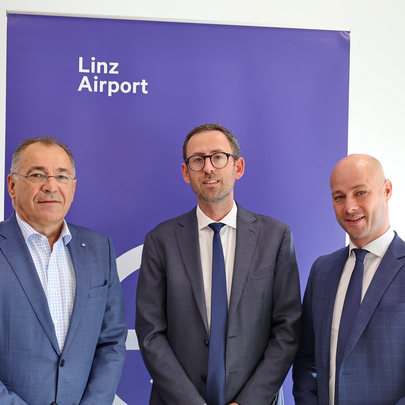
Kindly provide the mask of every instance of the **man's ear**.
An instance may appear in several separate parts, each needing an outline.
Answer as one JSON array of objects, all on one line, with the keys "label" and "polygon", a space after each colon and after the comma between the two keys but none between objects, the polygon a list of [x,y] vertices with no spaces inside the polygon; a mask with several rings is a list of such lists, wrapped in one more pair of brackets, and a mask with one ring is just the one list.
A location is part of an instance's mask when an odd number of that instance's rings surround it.
[{"label": "man's ear", "polygon": [[384,183],[384,193],[387,200],[387,201],[391,198],[392,194],[392,184],[390,180],[388,179],[386,179]]},{"label": "man's ear", "polygon": [[245,162],[243,158],[241,157],[240,157],[236,160],[235,165],[235,177],[236,179],[240,179],[244,173],[245,167]]},{"label": "man's ear", "polygon": [[14,199],[15,197],[15,182],[14,175],[10,174],[9,174],[7,178],[8,191],[11,198]]},{"label": "man's ear", "polygon": [[189,175],[188,167],[186,163],[183,163],[182,166],[182,171],[183,177],[186,183],[189,184],[191,183]]}]

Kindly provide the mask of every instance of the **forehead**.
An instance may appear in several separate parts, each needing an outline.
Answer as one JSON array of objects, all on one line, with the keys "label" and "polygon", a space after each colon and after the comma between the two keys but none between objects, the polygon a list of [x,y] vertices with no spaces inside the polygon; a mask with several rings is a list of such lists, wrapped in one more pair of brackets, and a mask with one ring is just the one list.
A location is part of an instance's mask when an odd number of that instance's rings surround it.
[{"label": "forehead", "polygon": [[72,163],[67,153],[58,145],[45,145],[39,142],[37,142],[26,147],[21,153],[19,165],[19,170],[28,170],[34,167],[42,167],[46,169],[65,169],[72,170]]},{"label": "forehead", "polygon": [[198,153],[206,154],[217,151],[231,152],[231,144],[226,135],[219,131],[205,131],[196,134],[191,137],[187,145],[187,155],[189,156]]},{"label": "forehead", "polygon": [[332,192],[339,191],[344,191],[346,192],[363,186],[367,187],[372,185],[376,180],[376,176],[375,172],[371,167],[367,165],[355,164],[342,164],[337,166],[336,166],[332,173],[330,181]]}]

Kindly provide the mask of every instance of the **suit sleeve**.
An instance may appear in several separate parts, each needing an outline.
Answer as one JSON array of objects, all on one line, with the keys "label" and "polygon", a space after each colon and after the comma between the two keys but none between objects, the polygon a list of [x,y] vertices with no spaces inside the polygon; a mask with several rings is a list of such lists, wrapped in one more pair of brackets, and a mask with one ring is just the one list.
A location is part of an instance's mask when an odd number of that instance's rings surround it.
[{"label": "suit sleeve", "polygon": [[294,383],[293,390],[296,405],[314,405],[318,404],[317,385],[317,373],[315,363],[315,342],[314,327],[312,315],[312,284],[315,262],[310,274],[303,301],[302,328],[301,338],[299,347],[293,367],[293,379]]},{"label": "suit sleeve", "polygon": [[13,392],[8,390],[6,386],[1,382],[0,383],[0,404],[5,405],[27,405],[27,403],[21,399],[18,395]]},{"label": "suit sleeve", "polygon": [[280,388],[292,364],[298,346],[300,330],[301,310],[300,285],[294,244],[291,230],[286,226],[281,242],[275,264],[274,281],[272,295],[272,302],[271,331],[262,359],[249,379],[235,400],[238,404],[245,405],[256,404],[265,405],[269,404]]},{"label": "suit sleeve", "polygon": [[113,403],[116,390],[121,374],[126,351],[125,344],[127,332],[125,313],[121,287],[117,272],[115,253],[109,238],[108,237],[109,261],[109,269],[108,294],[102,326],[87,386],[83,397],[80,403],[82,405],[110,405]]},{"label": "suit sleeve", "polygon": [[143,250],[142,262],[139,274],[136,303],[136,321],[135,326],[142,356],[145,364],[153,380],[154,386],[166,405],[177,405],[181,404],[196,405],[202,405],[206,403],[186,374],[173,351],[167,338],[166,295],[167,295],[166,272],[157,250],[151,233],[147,233]]}]

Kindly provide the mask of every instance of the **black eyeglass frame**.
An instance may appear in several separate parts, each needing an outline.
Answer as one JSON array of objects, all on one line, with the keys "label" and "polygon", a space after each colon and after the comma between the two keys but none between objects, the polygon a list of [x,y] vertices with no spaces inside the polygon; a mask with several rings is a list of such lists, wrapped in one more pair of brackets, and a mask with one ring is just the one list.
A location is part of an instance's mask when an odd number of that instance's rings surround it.
[{"label": "black eyeglass frame", "polygon": [[[225,168],[229,162],[229,157],[233,157],[236,161],[238,159],[236,156],[230,153],[222,152],[216,152],[210,155],[194,155],[186,159],[185,162],[190,169],[195,172],[198,172],[204,169],[206,160],[208,158],[210,158],[210,161],[213,167],[220,170],[221,169]],[[226,155],[227,159],[226,163],[223,167],[219,168],[213,163],[212,158],[214,156],[219,154],[221,154]],[[189,161],[194,157],[199,157],[203,158],[204,162],[204,163],[201,169],[197,170],[196,170],[191,167]]]}]

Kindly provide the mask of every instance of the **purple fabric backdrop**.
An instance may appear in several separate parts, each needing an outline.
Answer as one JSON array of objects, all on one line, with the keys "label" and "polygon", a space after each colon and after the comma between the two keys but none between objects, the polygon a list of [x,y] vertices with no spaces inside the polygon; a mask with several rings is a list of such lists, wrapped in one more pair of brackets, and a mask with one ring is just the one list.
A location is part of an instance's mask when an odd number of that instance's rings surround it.
[{"label": "purple fabric backdrop", "polygon": [[[347,32],[197,24],[19,15],[8,15],[6,145],[6,173],[9,172],[12,152],[23,138],[48,134],[68,144],[74,154],[78,180],[76,198],[67,217],[68,221],[104,232],[112,238],[118,257],[143,244],[145,233],[162,221],[190,210],[196,204],[195,195],[181,177],[182,143],[187,133],[196,126],[208,122],[216,122],[231,129],[239,139],[246,164],[245,175],[236,184],[235,199],[247,209],[275,217],[291,226],[295,238],[303,289],[313,260],[320,255],[332,251],[344,245],[344,235],[334,218],[329,189],[329,175],[336,162],[347,154],[349,61],[349,36]],[[138,351],[130,345],[117,395],[128,405],[147,405],[151,385]],[[134,264],[122,281],[129,329],[134,330],[134,300],[138,265]],[[284,384],[286,404],[292,404],[291,381]],[[5,219],[12,213],[12,207],[6,191]]]}]

